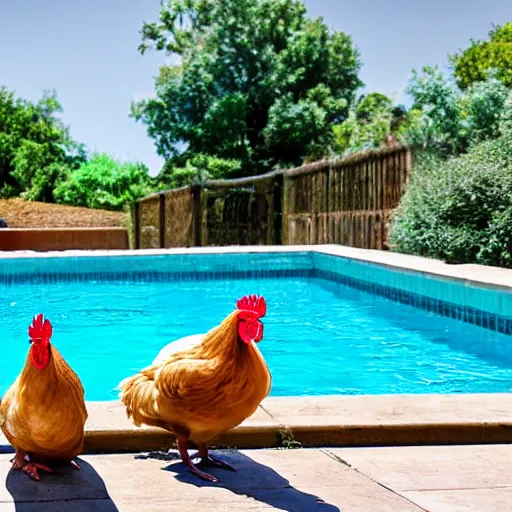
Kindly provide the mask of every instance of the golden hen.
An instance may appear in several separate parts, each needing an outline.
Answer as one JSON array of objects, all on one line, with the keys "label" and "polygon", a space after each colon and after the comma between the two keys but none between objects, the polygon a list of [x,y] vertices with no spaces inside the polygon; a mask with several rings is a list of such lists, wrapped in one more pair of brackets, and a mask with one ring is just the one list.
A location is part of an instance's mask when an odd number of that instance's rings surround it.
[{"label": "golden hen", "polygon": [[207,443],[222,433],[234,428],[254,413],[261,402],[269,393],[271,385],[271,375],[262,355],[256,345],[263,337],[263,325],[260,320],[266,313],[265,298],[252,295],[238,300],[236,309],[219,325],[204,335],[187,337],[170,344],[162,350],[151,366],[120,383],[120,398],[126,407],[128,417],[132,418],[136,426],[143,424],[162,428],[176,434],[179,451],[183,461],[196,476],[207,481],[218,482],[217,478],[196,468],[188,452],[188,445],[191,440],[198,448],[198,454],[204,463],[230,470],[235,469],[208,453]]},{"label": "golden hen", "polygon": [[82,452],[84,444],[84,427],[87,415],[84,397],[84,390],[78,377],[51,343],[52,329],[50,321],[38,314],[29,328],[30,346],[24,369],[0,401],[0,427],[7,439],[15,450],[13,469],[21,469],[36,481],[40,479],[38,471],[54,472],[47,462],[51,460],[71,463],[75,469],[80,469],[73,459]]}]

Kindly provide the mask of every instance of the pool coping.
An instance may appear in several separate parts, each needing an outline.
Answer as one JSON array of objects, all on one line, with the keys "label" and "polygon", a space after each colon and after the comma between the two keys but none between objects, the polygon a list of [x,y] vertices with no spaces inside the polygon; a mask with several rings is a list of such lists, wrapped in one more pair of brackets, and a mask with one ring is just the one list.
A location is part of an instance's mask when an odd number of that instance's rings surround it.
[{"label": "pool coping", "polygon": [[486,288],[505,291],[512,293],[512,269],[508,269],[472,264],[452,265],[439,260],[392,252],[355,248],[333,244],[327,245],[262,246],[232,246],[156,249],[122,250],[78,250],[44,252],[28,251],[0,251],[0,259],[37,258],[98,257],[135,256],[139,257],[152,256],[196,254],[200,255],[213,254],[291,253],[313,253],[324,254],[376,265],[391,270],[417,274],[421,274],[466,285],[474,285]]},{"label": "pool coping", "polygon": [[[410,395],[344,395],[289,397],[270,397],[264,400],[253,416],[234,429],[225,433],[212,443],[215,447],[260,448],[408,446],[419,445],[503,444],[512,442],[512,401],[507,393],[496,394]],[[89,416],[86,426],[85,453],[135,453],[169,448],[176,442],[173,435],[161,429],[145,426],[137,428],[127,419],[124,407],[119,401],[87,402]],[[11,450],[0,432],[0,453]]]},{"label": "pool coping", "polygon": [[[344,395],[289,397],[270,397],[264,400],[254,415],[239,426],[221,436],[212,443],[215,447],[260,448],[405,446],[417,445],[494,444],[512,443],[512,402],[508,393],[496,394],[410,395],[364,395],[350,396]],[[86,426],[85,453],[132,453],[171,448],[175,440],[173,435],[161,429],[146,427],[137,428],[127,419],[124,407],[117,401],[104,402],[87,402],[89,416]],[[0,452],[10,450],[0,432]]]}]

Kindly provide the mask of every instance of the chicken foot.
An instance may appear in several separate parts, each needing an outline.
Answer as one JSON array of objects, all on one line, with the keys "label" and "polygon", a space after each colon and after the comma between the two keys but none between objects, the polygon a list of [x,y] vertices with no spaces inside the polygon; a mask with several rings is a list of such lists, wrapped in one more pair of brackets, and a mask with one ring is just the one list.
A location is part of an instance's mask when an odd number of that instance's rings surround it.
[{"label": "chicken foot", "polygon": [[[44,459],[36,455],[36,456],[32,455],[30,458],[33,463],[39,468],[48,472],[55,472],[46,462]],[[71,460],[69,463],[73,469],[80,471],[80,467],[75,461]]]},{"label": "chicken foot", "polygon": [[[13,470],[22,470],[26,473],[34,480],[39,481],[40,479],[38,470],[48,473],[53,473],[55,472],[43,459],[36,455],[31,454],[17,449],[14,459],[11,461]],[[70,463],[75,470],[81,470],[78,464],[72,460]]]},{"label": "chicken foot", "polygon": [[41,480],[38,471],[38,470],[49,473],[53,473],[55,471],[42,461],[33,460],[31,456],[27,453],[21,450],[17,450],[14,458],[12,461],[12,468],[15,470],[21,470],[27,474],[32,479],[37,481]]},{"label": "chicken foot", "polygon": [[199,478],[206,481],[214,483],[218,483],[219,479],[212,475],[201,471],[194,465],[188,452],[188,439],[182,436],[178,436],[178,447],[180,455],[184,464],[189,468],[191,472]]},{"label": "chicken foot", "polygon": [[208,448],[206,444],[199,445],[199,450],[196,454],[191,457],[193,459],[197,457],[201,457],[201,462],[207,464],[211,466],[216,467],[234,472],[236,472],[236,469],[230,465],[220,460],[209,453]]}]

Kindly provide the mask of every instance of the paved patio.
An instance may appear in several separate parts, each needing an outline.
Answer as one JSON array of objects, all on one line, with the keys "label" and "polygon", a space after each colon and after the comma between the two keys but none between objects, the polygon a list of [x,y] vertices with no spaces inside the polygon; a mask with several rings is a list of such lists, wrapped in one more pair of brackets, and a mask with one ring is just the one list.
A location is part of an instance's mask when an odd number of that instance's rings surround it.
[{"label": "paved patio", "polygon": [[64,468],[56,475],[44,475],[41,482],[32,482],[24,474],[9,472],[11,454],[0,454],[0,512],[7,512],[84,512],[193,511],[280,510],[286,511],[397,512],[429,511],[434,512],[509,512],[512,508],[512,445],[474,446],[280,450],[224,451],[221,455],[238,467],[238,473],[211,470],[224,481],[222,485],[207,484],[193,478],[180,462],[138,458],[133,455],[92,455],[81,457],[82,472]]}]

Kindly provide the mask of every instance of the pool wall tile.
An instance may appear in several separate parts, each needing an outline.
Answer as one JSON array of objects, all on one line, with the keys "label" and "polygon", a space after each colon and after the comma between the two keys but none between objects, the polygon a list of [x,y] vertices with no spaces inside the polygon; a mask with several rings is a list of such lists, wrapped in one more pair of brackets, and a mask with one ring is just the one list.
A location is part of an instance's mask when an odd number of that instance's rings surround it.
[{"label": "pool wall tile", "polygon": [[188,254],[124,256],[72,256],[64,258],[5,258],[0,260],[0,284],[11,285],[25,282],[42,283],[68,281],[182,281],[253,278],[312,277],[321,278],[337,284],[351,287],[398,302],[507,334],[512,334],[512,292],[476,286],[465,281],[437,277],[416,271],[395,270],[380,264],[312,251],[275,252]]},{"label": "pool wall tile", "polygon": [[329,280],[395,301],[489,329],[495,330],[505,334],[512,334],[512,308],[510,308],[511,294],[504,291],[497,291],[440,279],[414,272],[400,272],[370,263],[366,263],[335,256],[314,253],[314,273],[317,277]]},{"label": "pool wall tile", "polygon": [[103,276],[107,278],[125,278],[131,274],[138,275],[142,278],[146,274],[150,277],[196,274],[203,279],[209,274],[225,275],[234,273],[289,272],[306,273],[314,268],[312,254],[305,252],[288,254],[278,253],[262,253],[246,254],[164,255],[132,257],[132,256],[48,258],[21,258],[5,259],[0,261],[0,282],[17,282],[17,276],[24,276],[28,279],[48,279],[48,276],[69,281],[80,280],[87,275]]},{"label": "pool wall tile", "polygon": [[314,253],[313,257],[315,269],[348,276],[363,281],[388,287],[454,304],[457,304],[507,316],[512,315],[512,293],[476,287],[466,283],[462,284],[458,282],[446,280],[427,275],[423,275],[417,272],[407,272],[397,271],[371,263],[367,263],[319,253]]}]

